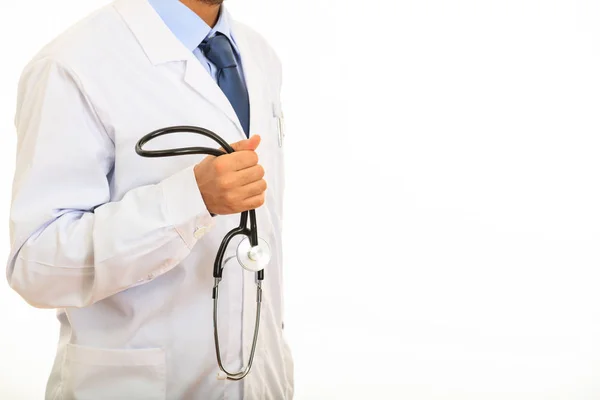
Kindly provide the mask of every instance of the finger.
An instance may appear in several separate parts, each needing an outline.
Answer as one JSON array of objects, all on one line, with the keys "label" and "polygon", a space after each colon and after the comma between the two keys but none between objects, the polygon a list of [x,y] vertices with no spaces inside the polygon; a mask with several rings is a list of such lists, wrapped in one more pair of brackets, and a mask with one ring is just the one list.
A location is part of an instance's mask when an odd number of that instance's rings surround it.
[{"label": "finger", "polygon": [[245,200],[250,199],[256,196],[260,195],[266,191],[267,185],[266,181],[261,179],[261,180],[254,182],[244,186],[239,189],[240,197]]},{"label": "finger", "polygon": [[240,171],[257,165],[259,160],[258,156],[256,152],[244,150],[220,157],[223,158],[222,162],[226,162],[230,171]]},{"label": "finger", "polygon": [[260,165],[255,165],[250,167],[236,172],[234,180],[237,187],[244,186],[256,182],[264,178],[265,173],[264,168]]},{"label": "finger", "polygon": [[249,210],[256,209],[260,207],[264,204],[265,200],[265,192],[263,192],[263,193],[253,197],[249,198],[244,201],[244,208]]},{"label": "finger", "polygon": [[255,151],[261,141],[261,137],[258,135],[254,135],[247,139],[233,143],[230,145],[236,152],[241,151],[247,150],[250,151]]}]

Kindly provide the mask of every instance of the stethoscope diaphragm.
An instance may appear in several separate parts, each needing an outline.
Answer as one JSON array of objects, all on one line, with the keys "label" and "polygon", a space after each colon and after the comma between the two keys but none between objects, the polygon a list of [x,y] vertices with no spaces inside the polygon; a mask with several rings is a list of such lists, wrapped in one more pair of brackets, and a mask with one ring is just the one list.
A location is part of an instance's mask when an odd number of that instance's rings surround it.
[{"label": "stethoscope diaphragm", "polygon": [[239,244],[237,248],[237,257],[238,261],[243,268],[249,271],[256,272],[263,270],[268,264],[271,258],[271,250],[267,242],[263,238],[258,238],[258,245],[252,248],[249,238],[245,237]]}]

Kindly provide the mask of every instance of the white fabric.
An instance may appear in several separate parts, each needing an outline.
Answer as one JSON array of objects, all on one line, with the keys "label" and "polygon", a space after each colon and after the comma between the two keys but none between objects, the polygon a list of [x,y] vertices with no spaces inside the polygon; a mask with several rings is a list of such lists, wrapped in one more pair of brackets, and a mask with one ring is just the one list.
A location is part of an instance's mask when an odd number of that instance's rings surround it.
[{"label": "white fabric", "polygon": [[[215,131],[230,143],[246,138],[233,109],[203,66],[173,35],[145,0],[118,0],[87,17],[41,50],[24,70],[19,86],[17,115],[18,151],[11,214],[12,249],[6,273],[11,287],[36,308],[57,308],[61,329],[55,364],[48,382],[46,399],[239,399],[274,400],[293,399],[293,361],[283,333],[282,248],[283,149],[279,133],[281,69],[277,56],[258,34],[234,20],[232,25],[241,53],[251,101],[251,132],[263,136],[257,151],[268,182],[266,204],[257,210],[259,233],[270,245],[274,255],[265,275],[260,336],[252,373],[242,382],[218,381],[212,327],[212,276],[214,257],[224,235],[239,223],[239,215],[210,217],[196,185],[192,168],[203,156],[144,158],[135,154],[135,145],[141,136],[158,128],[174,125],[196,125]],[[220,325],[222,352],[226,365],[236,371],[248,358],[253,333],[256,302],[254,274],[243,270],[234,258],[227,261],[220,293]],[[147,148],[215,146],[210,140],[190,134],[180,134],[151,141]],[[234,254],[238,238],[229,247],[228,256]]]}]

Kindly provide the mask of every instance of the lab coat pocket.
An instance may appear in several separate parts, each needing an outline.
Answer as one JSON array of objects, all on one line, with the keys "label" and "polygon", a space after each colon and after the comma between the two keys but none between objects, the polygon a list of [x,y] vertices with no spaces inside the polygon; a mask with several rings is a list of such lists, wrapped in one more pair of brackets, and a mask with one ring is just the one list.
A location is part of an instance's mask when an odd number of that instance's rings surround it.
[{"label": "lab coat pocket", "polygon": [[105,349],[94,348],[68,344],[66,350],[63,369],[62,390],[61,400],[103,400],[107,399],[116,400],[164,400],[166,396],[166,371],[164,350],[158,348],[125,350]]}]

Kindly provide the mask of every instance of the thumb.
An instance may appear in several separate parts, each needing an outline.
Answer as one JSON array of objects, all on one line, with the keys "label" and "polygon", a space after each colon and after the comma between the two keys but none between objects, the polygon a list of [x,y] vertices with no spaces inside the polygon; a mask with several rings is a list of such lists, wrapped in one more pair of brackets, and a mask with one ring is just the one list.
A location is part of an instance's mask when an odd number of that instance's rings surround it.
[{"label": "thumb", "polygon": [[230,144],[234,151],[255,151],[259,144],[260,144],[261,138],[259,135],[254,135],[247,139],[237,142]]}]

